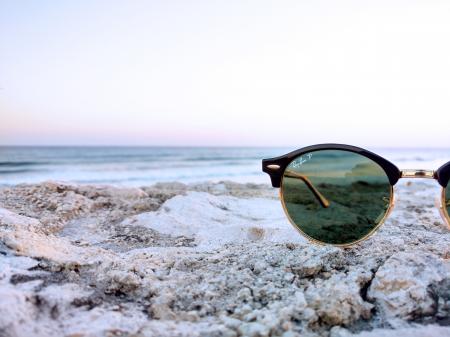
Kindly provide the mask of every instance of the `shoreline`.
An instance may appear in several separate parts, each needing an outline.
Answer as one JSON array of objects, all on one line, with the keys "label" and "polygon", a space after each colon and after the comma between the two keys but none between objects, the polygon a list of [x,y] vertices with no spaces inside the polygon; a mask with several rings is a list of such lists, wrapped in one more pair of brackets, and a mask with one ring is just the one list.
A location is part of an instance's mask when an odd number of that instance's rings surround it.
[{"label": "shoreline", "polygon": [[434,196],[440,192],[431,182],[399,183],[395,209],[389,219],[373,237],[349,249],[319,246],[309,243],[292,228],[285,217],[275,189],[266,184],[213,183],[209,182],[196,184],[162,183],[140,188],[49,182],[0,188],[0,331],[7,336],[103,336],[114,331],[133,336],[240,336],[395,336],[399,334],[441,336],[450,333],[450,299],[447,294],[450,283],[450,234],[434,205]]}]

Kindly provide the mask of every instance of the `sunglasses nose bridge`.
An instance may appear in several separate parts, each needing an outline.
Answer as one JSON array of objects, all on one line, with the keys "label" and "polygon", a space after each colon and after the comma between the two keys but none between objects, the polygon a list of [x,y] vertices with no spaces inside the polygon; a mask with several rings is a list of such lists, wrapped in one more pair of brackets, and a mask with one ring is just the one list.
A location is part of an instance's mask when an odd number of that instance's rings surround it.
[{"label": "sunglasses nose bridge", "polygon": [[401,173],[400,178],[417,178],[432,179],[436,179],[436,173],[434,170],[430,170],[404,169],[406,170],[401,170]]}]

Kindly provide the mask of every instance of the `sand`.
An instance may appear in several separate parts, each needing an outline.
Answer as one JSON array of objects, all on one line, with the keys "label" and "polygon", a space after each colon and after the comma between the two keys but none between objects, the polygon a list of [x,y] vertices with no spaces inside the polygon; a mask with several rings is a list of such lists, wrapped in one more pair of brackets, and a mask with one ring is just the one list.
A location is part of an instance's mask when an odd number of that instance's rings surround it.
[{"label": "sand", "polygon": [[415,181],[411,184],[402,182],[397,188],[396,208],[383,227],[370,239],[349,249],[313,245],[294,230],[284,215],[275,190],[266,185],[223,183],[186,184],[172,183],[140,188],[123,188],[108,186],[91,186],[52,182],[0,189],[0,337],[31,336],[291,336],[450,336],[450,230],[440,217],[433,199],[441,192],[435,182]]}]

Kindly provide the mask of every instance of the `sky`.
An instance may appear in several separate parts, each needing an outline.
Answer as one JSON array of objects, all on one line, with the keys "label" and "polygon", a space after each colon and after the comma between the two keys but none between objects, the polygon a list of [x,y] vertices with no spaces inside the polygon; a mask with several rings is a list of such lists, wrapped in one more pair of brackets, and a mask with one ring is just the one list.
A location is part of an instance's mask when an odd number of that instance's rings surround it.
[{"label": "sky", "polygon": [[82,145],[297,146],[333,142],[376,147],[450,147],[450,2],[429,0],[333,1],[320,0],[310,1],[190,0],[170,1],[28,1],[0,0],[0,145]]}]

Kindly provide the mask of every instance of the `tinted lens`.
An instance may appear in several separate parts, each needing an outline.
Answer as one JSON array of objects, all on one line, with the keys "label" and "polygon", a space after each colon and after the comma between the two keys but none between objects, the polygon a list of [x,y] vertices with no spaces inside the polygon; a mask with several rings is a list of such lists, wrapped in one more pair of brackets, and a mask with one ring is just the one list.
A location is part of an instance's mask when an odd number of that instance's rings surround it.
[{"label": "tinted lens", "polygon": [[350,244],[363,238],[374,230],[384,218],[390,206],[392,188],[386,173],[378,164],[366,157],[355,153],[341,150],[322,150],[304,154],[294,159],[285,170],[282,182],[282,192],[284,207],[292,223],[305,234],[315,240],[326,243],[340,245]]}]

